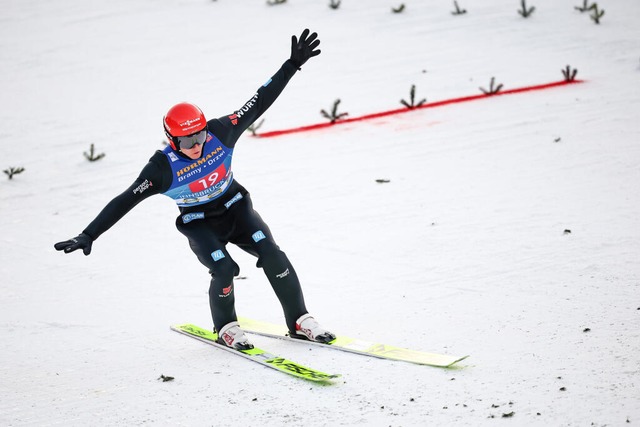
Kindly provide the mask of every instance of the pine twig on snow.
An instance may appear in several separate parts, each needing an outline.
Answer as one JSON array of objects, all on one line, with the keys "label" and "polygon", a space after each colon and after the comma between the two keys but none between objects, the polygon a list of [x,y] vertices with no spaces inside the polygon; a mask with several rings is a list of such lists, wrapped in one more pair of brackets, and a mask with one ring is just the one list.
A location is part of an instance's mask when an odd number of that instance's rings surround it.
[{"label": "pine twig on snow", "polygon": [[501,90],[503,86],[502,84],[498,84],[498,85],[494,87],[495,81],[495,77],[492,77],[490,82],[490,86],[488,90],[483,89],[485,88],[480,87],[480,90],[486,95],[492,95],[497,93]]},{"label": "pine twig on snow", "polygon": [[90,161],[93,162],[102,159],[107,154],[103,153],[96,155],[95,152],[95,148],[93,142],[90,146],[90,148],[89,153],[85,152],[83,153],[86,158]]},{"label": "pine twig on snow", "polygon": [[348,113],[338,113],[338,106],[342,100],[338,99],[334,102],[334,104],[331,113],[326,112],[325,109],[321,110],[321,113],[323,116],[331,121],[331,123],[334,123],[339,120],[348,115]]},{"label": "pine twig on snow", "polygon": [[536,9],[533,6],[527,9],[526,4],[526,0],[521,0],[521,4],[522,10],[518,10],[518,13],[525,18],[529,17],[534,11]]},{"label": "pine twig on snow", "polygon": [[249,130],[253,136],[256,136],[256,131],[261,127],[264,122],[264,119],[263,119],[257,124],[254,123],[248,127],[247,130]]},{"label": "pine twig on snow", "polygon": [[574,81],[577,74],[577,69],[572,70],[570,66],[568,64],[565,69],[562,70],[563,75],[566,82],[570,82]]},{"label": "pine twig on snow", "polygon": [[576,6],[575,9],[583,13],[584,12],[591,10],[597,7],[597,4],[588,5],[588,0],[584,0],[583,2],[583,6],[582,7]]},{"label": "pine twig on snow", "polygon": [[591,16],[590,14],[591,19],[597,24],[600,24],[600,18],[605,14],[605,10],[599,10],[597,5],[595,2],[593,5],[593,12]]},{"label": "pine twig on snow", "polygon": [[466,9],[460,9],[458,5],[457,1],[454,0],[454,5],[456,10],[451,13],[454,15],[460,15],[465,14],[467,13]]},{"label": "pine twig on snow", "polygon": [[410,109],[417,108],[415,107],[419,107],[422,105],[426,102],[426,98],[423,99],[416,104],[415,101],[415,92],[416,88],[415,85],[412,85],[410,91],[410,102],[408,102],[403,99],[399,102],[405,106]]},{"label": "pine twig on snow", "polygon": [[25,169],[23,167],[19,167],[15,168],[16,167],[10,167],[10,168],[3,171],[4,173],[8,175],[8,179],[10,180],[13,179],[13,176],[20,173],[24,172]]}]

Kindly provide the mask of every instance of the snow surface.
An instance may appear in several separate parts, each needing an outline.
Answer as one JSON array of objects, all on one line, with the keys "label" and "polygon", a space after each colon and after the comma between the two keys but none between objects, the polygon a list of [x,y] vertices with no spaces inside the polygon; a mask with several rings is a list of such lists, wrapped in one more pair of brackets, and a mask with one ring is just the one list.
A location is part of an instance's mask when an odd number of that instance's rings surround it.
[{"label": "snow surface", "polygon": [[[640,423],[640,30],[638,0],[599,1],[606,12],[599,25],[573,8],[582,1],[529,0],[536,10],[528,20],[518,15],[519,0],[458,1],[469,13],[454,17],[452,2],[407,1],[403,14],[390,13],[399,4],[385,0],[345,1],[334,11],[326,1],[293,0],[271,7],[262,0],[51,0],[1,1],[0,45],[2,169],[25,167],[24,173],[1,181],[0,425],[323,426],[506,425],[635,425]],[[335,385],[324,386],[289,377],[169,331],[169,324],[187,322],[211,326],[207,295],[209,277],[173,225],[177,210],[169,198],[155,197],[143,202],[94,244],[92,256],[58,254],[52,244],[77,235],[112,197],[125,190],[163,140],[161,117],[171,105],[186,100],[199,104],[211,118],[238,109],[288,56],[290,36],[308,26],[321,35],[323,53],[304,66],[264,118],[263,131],[322,122],[319,112],[341,99],[340,109],[355,116],[398,108],[415,83],[418,97],[434,101],[475,94],[493,78],[507,89],[562,80],[561,70],[569,64],[586,83],[426,110],[267,140],[245,136],[235,152],[235,173],[300,273],[309,310],[325,325],[339,333],[427,351],[472,355],[456,369],[447,370],[370,358],[256,336],[254,343],[304,364],[344,375]],[[282,312],[264,276],[251,257],[232,249],[246,279],[236,282],[238,314],[281,323]],[[91,143],[107,157],[92,163],[83,158]]]}]

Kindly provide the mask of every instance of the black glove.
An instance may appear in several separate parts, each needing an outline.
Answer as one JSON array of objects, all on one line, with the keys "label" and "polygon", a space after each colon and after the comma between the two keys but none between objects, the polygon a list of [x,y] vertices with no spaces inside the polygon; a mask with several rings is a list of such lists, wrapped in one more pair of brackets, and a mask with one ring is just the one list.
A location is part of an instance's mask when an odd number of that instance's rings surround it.
[{"label": "black glove", "polygon": [[294,34],[291,40],[291,61],[299,68],[310,58],[320,54],[322,50],[316,49],[320,43],[315,32],[309,35],[309,29],[305,29],[301,35],[299,41]]},{"label": "black glove", "polygon": [[82,249],[85,256],[90,254],[93,241],[91,237],[84,233],[82,233],[76,237],[69,240],[57,243],[54,246],[55,249],[59,251],[64,250],[65,253],[69,253],[74,251],[78,249]]}]

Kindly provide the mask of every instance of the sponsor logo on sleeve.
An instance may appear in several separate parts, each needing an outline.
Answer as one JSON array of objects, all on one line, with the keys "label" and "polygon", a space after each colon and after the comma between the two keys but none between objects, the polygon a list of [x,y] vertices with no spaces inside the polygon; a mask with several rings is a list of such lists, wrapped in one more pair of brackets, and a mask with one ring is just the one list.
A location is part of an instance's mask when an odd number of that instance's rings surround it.
[{"label": "sponsor logo on sleeve", "polygon": [[231,122],[234,126],[238,124],[238,116],[236,114],[232,114],[227,117],[229,118]]},{"label": "sponsor logo on sleeve", "polygon": [[152,182],[146,179],[145,180],[144,182],[143,182],[133,190],[133,193],[136,194],[142,194],[144,191],[153,186]]},{"label": "sponsor logo on sleeve", "polygon": [[240,118],[252,108],[253,106],[257,104],[257,102],[259,95],[257,92],[241,109],[235,112],[235,115],[239,118]]}]

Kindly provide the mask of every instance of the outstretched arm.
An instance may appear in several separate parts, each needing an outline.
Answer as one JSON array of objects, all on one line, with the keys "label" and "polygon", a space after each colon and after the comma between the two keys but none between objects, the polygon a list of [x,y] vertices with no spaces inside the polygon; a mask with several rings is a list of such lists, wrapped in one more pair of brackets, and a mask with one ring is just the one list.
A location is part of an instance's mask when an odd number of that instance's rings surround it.
[{"label": "outstretched arm", "polygon": [[[257,91],[250,100],[232,114],[209,121],[209,125],[214,134],[224,135],[223,143],[229,147],[233,147],[241,134],[265,112],[273,103],[281,93],[291,78],[299,68],[311,58],[319,55],[321,51],[317,48],[320,43],[316,33],[309,34],[309,30],[305,28],[299,39],[294,35],[291,39],[291,56],[272,77],[263,85]],[[215,132],[221,125],[226,132]]]},{"label": "outstretched arm", "polygon": [[99,235],[110,228],[143,199],[134,197],[132,189],[136,187],[135,182],[131,187],[110,201],[82,233],[74,238],[64,241],[56,243],[53,247],[57,250],[69,253],[79,249],[83,250],[84,255],[90,255],[93,241],[99,237]]},{"label": "outstretched arm", "polygon": [[162,184],[162,176],[158,167],[155,163],[149,162],[143,170],[137,180],[125,191],[111,200],[88,226],[84,230],[80,235],[68,240],[56,243],[53,247],[59,251],[63,251],[69,253],[79,249],[83,250],[84,255],[90,255],[93,241],[110,228],[139,203],[150,196],[163,191]]}]

